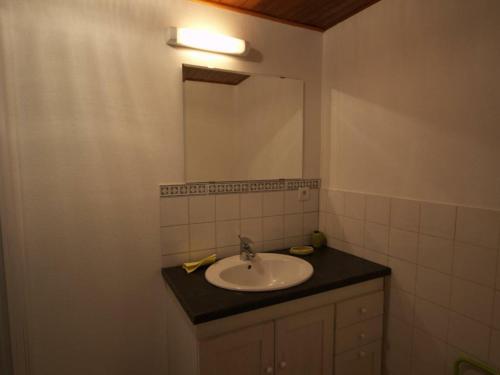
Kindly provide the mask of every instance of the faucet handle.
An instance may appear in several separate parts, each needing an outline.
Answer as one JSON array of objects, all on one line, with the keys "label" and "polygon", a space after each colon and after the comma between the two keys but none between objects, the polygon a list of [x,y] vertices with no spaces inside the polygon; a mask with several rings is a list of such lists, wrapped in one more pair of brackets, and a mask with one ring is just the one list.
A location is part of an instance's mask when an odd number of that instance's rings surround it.
[{"label": "faucet handle", "polygon": [[250,238],[239,235],[238,236],[240,240],[240,243],[248,245],[251,244],[253,244],[253,242]]},{"label": "faucet handle", "polygon": [[255,254],[252,249],[251,244],[253,244],[253,242],[250,238],[246,237],[241,237],[243,236],[239,235],[238,236],[240,240],[240,259],[244,261],[248,261],[253,259],[255,256]]}]

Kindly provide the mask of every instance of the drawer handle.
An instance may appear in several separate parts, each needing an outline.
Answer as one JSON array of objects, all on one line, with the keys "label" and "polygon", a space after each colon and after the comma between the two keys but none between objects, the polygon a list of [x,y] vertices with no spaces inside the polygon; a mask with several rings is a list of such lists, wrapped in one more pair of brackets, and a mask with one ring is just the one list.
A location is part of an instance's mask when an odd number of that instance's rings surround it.
[{"label": "drawer handle", "polygon": [[359,358],[363,358],[366,357],[366,352],[364,351],[360,351],[359,354]]},{"label": "drawer handle", "polygon": [[365,307],[361,307],[363,308],[360,308],[359,312],[362,314],[366,314],[368,311],[369,310]]},{"label": "drawer handle", "polygon": [[265,369],[267,370],[265,370],[267,374],[272,374],[273,372],[273,367],[270,366]]},{"label": "drawer handle", "polygon": [[358,336],[360,340],[362,340],[366,339],[366,334],[364,333],[360,333],[362,334],[358,334],[360,335]]},{"label": "drawer handle", "polygon": [[281,361],[279,365],[281,369],[282,369],[286,368],[287,364],[285,361]]}]

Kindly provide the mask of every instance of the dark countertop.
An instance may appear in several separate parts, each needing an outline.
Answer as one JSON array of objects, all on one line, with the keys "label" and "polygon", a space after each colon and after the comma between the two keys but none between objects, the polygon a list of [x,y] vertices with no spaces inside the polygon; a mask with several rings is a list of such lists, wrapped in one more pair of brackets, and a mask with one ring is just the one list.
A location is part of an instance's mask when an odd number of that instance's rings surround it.
[{"label": "dark countertop", "polygon": [[[265,292],[244,292],[232,291],[216,287],[207,282],[204,276],[206,267],[201,268],[189,275],[179,266],[161,269],[163,276],[192,322],[198,324],[244,312],[300,298],[338,288],[389,275],[391,271],[389,268],[335,249],[323,248],[310,255],[301,258],[310,262],[314,268],[314,275],[304,283],[287,289]],[[290,255],[287,250],[274,251],[272,252]]]}]

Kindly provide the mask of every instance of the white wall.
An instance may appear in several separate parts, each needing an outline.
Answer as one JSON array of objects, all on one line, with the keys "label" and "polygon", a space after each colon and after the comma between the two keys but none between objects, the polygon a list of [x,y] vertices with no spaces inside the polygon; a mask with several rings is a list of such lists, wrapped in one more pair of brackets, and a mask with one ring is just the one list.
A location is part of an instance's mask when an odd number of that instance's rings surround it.
[{"label": "white wall", "polygon": [[[322,176],[327,187],[500,209],[498,164],[499,112],[499,3],[495,0],[465,1],[435,0],[424,3],[410,0],[384,0],[323,34],[323,97],[320,91],[322,34],[181,0],[92,0],[0,1],[1,42],[3,61],[2,104],[6,106],[0,134],[15,134],[4,142],[18,151],[11,167],[19,169],[26,261],[30,359],[32,374],[118,374],[159,373],[164,340],[160,259],[158,184],[184,181],[181,63],[285,76],[305,80],[305,130],[304,177],[318,176],[320,103],[323,98]],[[166,47],[162,28],[174,25],[206,27],[247,39],[263,55],[260,62]]]},{"label": "white wall", "polygon": [[[19,169],[21,185],[21,207],[24,229],[31,373],[36,375],[75,374],[157,374],[161,366],[164,339],[163,282],[160,276],[159,201],[158,183],[183,182],[183,135],[181,64],[210,65],[229,69],[294,77],[305,81],[305,178],[319,175],[318,160],[321,34],[182,0],[146,0],[142,1],[104,0],[46,0],[42,1],[2,0],[0,20],[6,82],[2,83],[8,115],[1,126],[17,136],[9,140],[9,145],[17,147],[19,162],[11,166]],[[224,33],[246,38],[262,55],[262,61],[251,61],[168,47],[164,44],[163,28],[172,25],[210,27]]]},{"label": "white wall", "polygon": [[435,0],[422,2],[411,0],[383,0],[324,33],[323,83],[324,125],[322,164],[323,185],[343,189],[500,209],[500,129],[498,125],[500,120],[500,50],[498,46],[500,38],[500,3],[495,0]]},{"label": "white wall", "polygon": [[451,373],[454,360],[462,353],[500,368],[500,105],[500,2],[493,0],[383,0],[326,32],[323,39],[322,124],[322,147],[321,160],[322,186],[320,228],[327,233],[329,244],[362,257],[388,265],[392,268],[391,285],[388,295],[388,317],[385,365],[390,375]]}]

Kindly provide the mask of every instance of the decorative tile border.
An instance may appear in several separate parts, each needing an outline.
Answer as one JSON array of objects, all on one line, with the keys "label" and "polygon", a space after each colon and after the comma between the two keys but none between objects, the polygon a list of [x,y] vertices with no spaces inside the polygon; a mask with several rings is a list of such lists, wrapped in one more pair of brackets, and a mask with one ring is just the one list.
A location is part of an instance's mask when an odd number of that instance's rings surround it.
[{"label": "decorative tile border", "polygon": [[321,185],[321,179],[277,179],[273,180],[262,180],[232,181],[206,182],[168,185],[160,185],[160,197],[171,197],[197,195],[222,194],[238,193],[259,192],[294,190],[305,187],[312,189],[319,189]]}]

